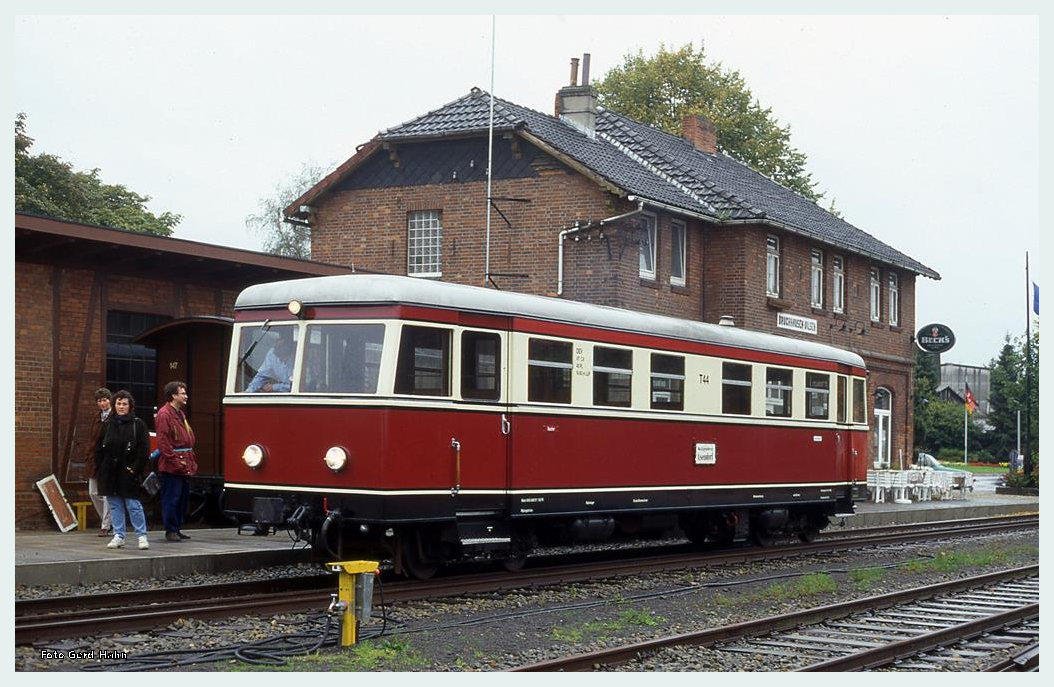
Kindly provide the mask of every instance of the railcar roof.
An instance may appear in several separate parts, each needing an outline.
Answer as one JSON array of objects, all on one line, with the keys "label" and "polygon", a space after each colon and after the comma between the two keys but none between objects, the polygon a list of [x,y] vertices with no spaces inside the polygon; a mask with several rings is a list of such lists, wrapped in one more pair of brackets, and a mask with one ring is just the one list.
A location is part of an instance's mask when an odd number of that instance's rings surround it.
[{"label": "railcar roof", "polygon": [[291,300],[298,300],[307,305],[349,305],[404,304],[472,312],[522,317],[666,337],[677,339],[780,353],[864,367],[863,359],[857,354],[824,344],[742,329],[567,300],[402,276],[353,274],[290,280],[254,285],[241,292],[236,301],[235,310],[242,310],[285,306]]}]

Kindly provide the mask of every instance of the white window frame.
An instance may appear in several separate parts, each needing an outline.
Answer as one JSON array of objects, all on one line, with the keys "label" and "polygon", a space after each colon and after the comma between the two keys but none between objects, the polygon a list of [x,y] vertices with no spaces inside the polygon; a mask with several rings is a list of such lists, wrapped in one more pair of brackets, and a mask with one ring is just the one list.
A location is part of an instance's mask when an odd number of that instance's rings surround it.
[{"label": "white window frame", "polygon": [[674,220],[671,224],[671,266],[670,283],[675,286],[684,286],[686,282],[686,270],[687,238],[686,223]]},{"label": "white window frame", "polygon": [[640,239],[640,251],[639,274],[641,279],[656,280],[656,253],[657,231],[657,219],[655,215],[643,214],[644,225],[641,230]]},{"label": "white window frame", "polygon": [[440,210],[409,211],[407,218],[407,275],[417,277],[442,277],[442,214]]},{"label": "white window frame", "polygon": [[894,326],[899,324],[899,282],[897,274],[890,272],[888,276],[889,324]]},{"label": "white window frame", "polygon": [[779,298],[780,294],[780,245],[779,238],[770,234],[766,240],[766,296]]},{"label": "white window frame", "polygon": [[881,313],[881,290],[880,273],[877,268],[870,268],[870,319],[873,321],[880,321]]},{"label": "white window frame", "polygon": [[810,301],[813,308],[822,309],[824,304],[824,281],[823,252],[817,249],[811,249],[811,265],[810,276],[811,292]]},{"label": "white window frame", "polygon": [[838,255],[832,256],[832,311],[838,313],[844,313],[845,281],[844,258]]}]

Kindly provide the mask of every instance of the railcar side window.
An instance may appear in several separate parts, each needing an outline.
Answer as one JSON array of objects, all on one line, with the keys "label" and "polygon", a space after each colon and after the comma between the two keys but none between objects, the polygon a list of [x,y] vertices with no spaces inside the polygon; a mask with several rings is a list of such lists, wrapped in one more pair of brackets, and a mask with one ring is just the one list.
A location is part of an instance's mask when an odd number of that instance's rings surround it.
[{"label": "railcar side window", "polygon": [[722,393],[722,413],[731,414],[750,415],[751,411],[751,379],[752,369],[750,365],[725,362],[723,366]]},{"label": "railcar side window", "polygon": [[297,325],[266,325],[242,326],[239,331],[238,356],[235,385],[235,392],[268,393],[287,393],[291,391],[293,367],[299,331]]},{"label": "railcar side window", "polygon": [[451,331],[446,329],[412,326],[403,326],[395,382],[395,393],[432,396],[449,396],[450,349]]},{"label": "railcar side window", "polygon": [[462,334],[461,347],[461,394],[463,399],[486,400],[497,400],[500,396],[500,338],[497,334],[467,331]]},{"label": "railcar side window", "polygon": [[837,376],[837,423],[845,423],[847,420],[847,381],[845,376]]},{"label": "railcar side window", "polygon": [[528,347],[528,401],[570,404],[571,398],[572,342],[544,340],[531,338]]},{"label": "railcar side window", "polygon": [[632,351],[627,349],[618,349],[595,346],[593,350],[593,399],[595,405],[622,407],[631,407],[632,358]]},{"label": "railcar side window", "polygon": [[766,416],[779,417],[791,417],[792,411],[793,371],[789,369],[768,367],[766,371],[766,393],[765,400]]},{"label": "railcar side window", "polygon": [[826,374],[807,372],[805,376],[806,382],[806,418],[811,419],[828,419],[829,413],[830,377]]},{"label": "railcar side window", "polygon": [[307,393],[376,393],[384,331],[384,324],[312,324],[307,326],[306,345],[300,380],[300,391]]},{"label": "railcar side window", "polygon": [[866,423],[866,411],[865,384],[863,379],[853,379],[853,423]]},{"label": "railcar side window", "polygon": [[672,356],[652,353],[651,358],[651,408],[666,410],[684,410],[683,392],[684,388],[684,375],[685,359],[681,356]]}]

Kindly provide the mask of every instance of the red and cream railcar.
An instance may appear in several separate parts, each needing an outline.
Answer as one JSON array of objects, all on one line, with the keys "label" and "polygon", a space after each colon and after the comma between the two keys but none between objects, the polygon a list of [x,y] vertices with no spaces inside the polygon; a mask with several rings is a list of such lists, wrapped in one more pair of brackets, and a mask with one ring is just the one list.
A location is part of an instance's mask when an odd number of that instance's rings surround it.
[{"label": "red and cream railcar", "polygon": [[828,516],[853,512],[853,501],[864,497],[866,467],[865,368],[859,355],[821,344],[739,329],[560,300],[398,276],[346,275],[250,286],[238,298],[225,404],[225,510],[263,528],[288,526],[329,555],[349,555],[353,546],[384,547],[400,569],[412,575],[427,576],[441,561],[485,551],[516,566],[540,536],[603,537],[673,520],[694,540],[728,541],[751,534],[760,542],[782,532],[809,539],[828,523]]}]

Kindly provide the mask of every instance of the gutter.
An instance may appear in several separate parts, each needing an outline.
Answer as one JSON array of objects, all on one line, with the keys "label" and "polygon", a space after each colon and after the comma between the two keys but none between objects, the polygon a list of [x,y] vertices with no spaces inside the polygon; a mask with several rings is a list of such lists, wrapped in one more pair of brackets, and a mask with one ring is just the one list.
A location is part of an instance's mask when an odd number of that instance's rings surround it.
[{"label": "gutter", "polygon": [[589,222],[582,224],[576,221],[574,225],[559,232],[558,237],[558,282],[557,297],[563,296],[563,277],[564,271],[563,267],[564,241],[567,236],[595,227],[600,227],[606,224],[621,220],[641,213],[644,209],[644,201],[630,194],[627,198],[630,202],[638,201],[638,207],[634,210],[594,222]]}]

